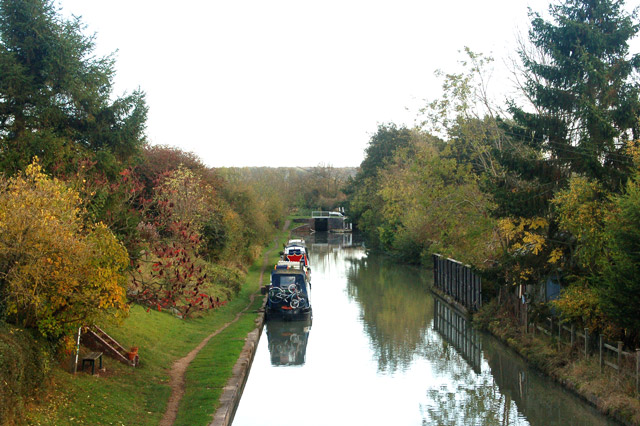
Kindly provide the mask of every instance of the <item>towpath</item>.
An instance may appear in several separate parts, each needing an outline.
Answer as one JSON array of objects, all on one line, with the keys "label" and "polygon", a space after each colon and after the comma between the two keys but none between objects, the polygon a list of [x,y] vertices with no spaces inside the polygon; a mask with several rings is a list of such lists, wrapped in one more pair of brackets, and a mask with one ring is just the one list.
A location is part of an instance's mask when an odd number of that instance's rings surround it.
[{"label": "towpath", "polygon": [[[185,374],[187,369],[190,364],[211,339],[240,319],[241,315],[245,313],[254,302],[256,294],[251,294],[249,303],[244,309],[237,313],[234,319],[226,323],[206,337],[193,349],[184,357],[175,361],[169,374],[170,380],[171,393],[165,413],[159,425],[162,426],[173,426],[177,415],[179,405],[185,391]],[[270,249],[264,253],[259,282],[259,289],[262,285],[264,272],[266,268],[269,256],[273,249]],[[289,227],[291,221],[287,220],[283,226],[283,231],[286,231]]]}]

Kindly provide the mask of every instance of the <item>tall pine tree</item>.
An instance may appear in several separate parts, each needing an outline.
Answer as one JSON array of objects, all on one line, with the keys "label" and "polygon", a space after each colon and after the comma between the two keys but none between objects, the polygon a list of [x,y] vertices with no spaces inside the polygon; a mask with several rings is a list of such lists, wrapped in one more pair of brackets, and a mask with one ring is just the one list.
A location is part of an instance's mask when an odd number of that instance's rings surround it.
[{"label": "tall pine tree", "polygon": [[532,77],[526,83],[525,89],[537,112],[529,113],[517,107],[511,109],[517,123],[529,131],[535,145],[560,167],[572,172],[619,187],[626,176],[630,162],[623,150],[623,141],[638,137],[638,119],[640,111],[639,88],[632,80],[632,74],[640,68],[640,54],[629,55],[628,41],[640,30],[640,25],[623,8],[623,0],[566,0],[563,4],[549,6],[553,22],[545,21],[538,13],[531,13],[532,21],[530,40],[543,56],[538,60],[520,52],[525,67]]},{"label": "tall pine tree", "polygon": [[0,170],[11,174],[31,163],[33,155],[38,155],[45,166],[50,169],[66,168],[74,158],[94,155],[99,162],[115,164],[128,160],[143,144],[147,109],[142,92],[136,91],[129,95],[111,100],[114,60],[112,56],[94,57],[94,38],[83,35],[84,27],[78,18],[66,21],[56,11],[51,0],[0,0]]},{"label": "tall pine tree", "polygon": [[627,14],[622,0],[565,0],[559,4],[549,6],[551,21],[546,20],[538,13],[530,12],[531,22],[529,37],[533,50],[519,52],[525,73],[524,94],[532,103],[527,108],[511,104],[510,108],[515,124],[507,127],[515,143],[499,155],[504,163],[520,181],[503,182],[496,191],[503,210],[499,213],[526,216],[540,214],[548,209],[548,202],[557,189],[564,186],[569,176],[580,175],[600,182],[612,191],[621,191],[631,169],[631,161],[625,150],[624,142],[639,137],[640,89],[633,76],[640,68],[640,54],[629,54],[629,42],[640,30],[635,14]]}]

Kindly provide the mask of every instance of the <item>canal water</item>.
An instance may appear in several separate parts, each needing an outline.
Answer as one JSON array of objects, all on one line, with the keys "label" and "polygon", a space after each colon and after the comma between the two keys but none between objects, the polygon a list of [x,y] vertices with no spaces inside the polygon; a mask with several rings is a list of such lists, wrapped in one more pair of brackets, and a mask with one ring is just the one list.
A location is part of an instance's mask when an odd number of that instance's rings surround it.
[{"label": "canal water", "polygon": [[432,278],[429,272],[397,264],[387,258],[369,254],[347,234],[318,234],[307,238],[312,272],[311,300],[313,308],[313,321],[294,322],[268,321],[261,337],[245,389],[232,426],[291,425],[546,425],[612,425],[617,424],[601,416],[590,406],[532,369],[497,340],[473,329],[465,319],[429,291]]}]

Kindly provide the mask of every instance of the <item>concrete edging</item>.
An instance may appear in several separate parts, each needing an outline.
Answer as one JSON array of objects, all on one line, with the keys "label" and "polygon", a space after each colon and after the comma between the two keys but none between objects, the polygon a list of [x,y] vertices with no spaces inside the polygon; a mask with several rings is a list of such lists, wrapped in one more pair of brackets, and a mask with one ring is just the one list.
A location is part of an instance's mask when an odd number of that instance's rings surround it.
[{"label": "concrete edging", "polygon": [[247,335],[244,346],[236,363],[233,368],[231,377],[228,381],[219,400],[220,404],[214,415],[213,421],[208,426],[230,426],[232,422],[245,386],[255,355],[260,338],[264,327],[265,319],[264,311],[261,313],[256,320],[256,328]]}]

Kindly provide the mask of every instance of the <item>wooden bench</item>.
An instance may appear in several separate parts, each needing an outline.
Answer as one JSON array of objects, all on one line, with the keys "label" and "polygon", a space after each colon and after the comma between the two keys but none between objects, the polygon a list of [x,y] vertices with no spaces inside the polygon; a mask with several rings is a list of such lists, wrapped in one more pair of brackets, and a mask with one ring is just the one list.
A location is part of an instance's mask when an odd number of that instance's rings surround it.
[{"label": "wooden bench", "polygon": [[82,358],[81,370],[84,370],[85,363],[90,364],[92,368],[92,375],[96,374],[95,373],[95,362],[98,358],[99,360],[99,369],[102,369],[102,360],[103,352],[92,352],[82,357],[84,358]]}]

